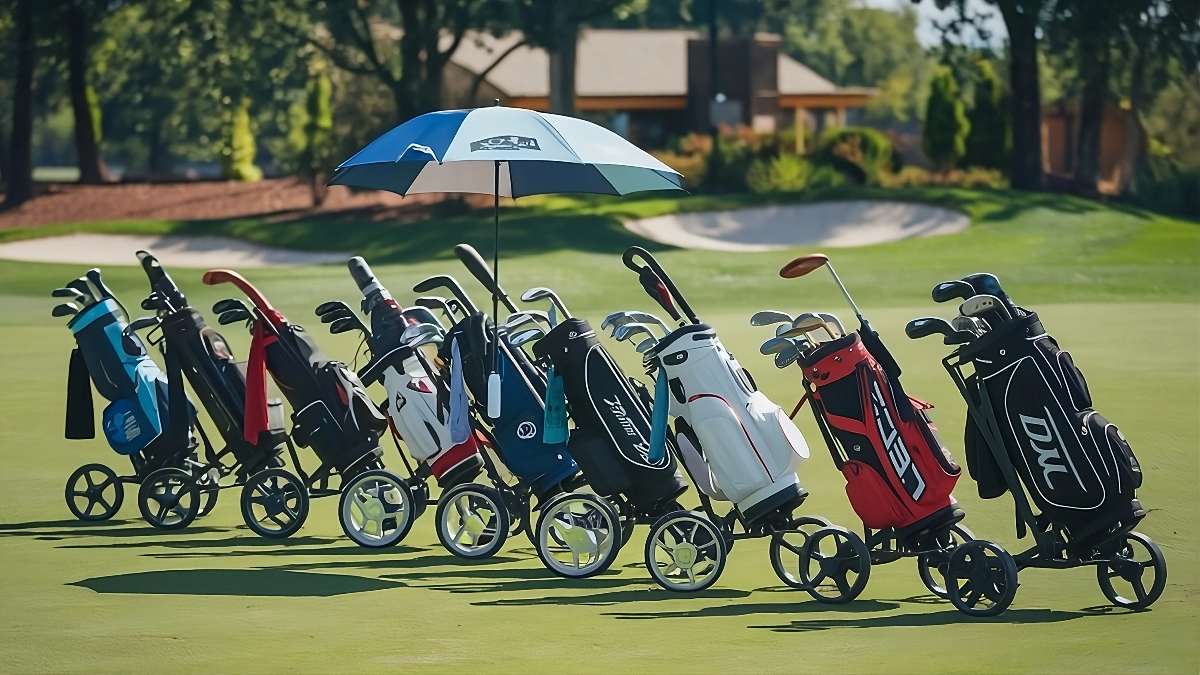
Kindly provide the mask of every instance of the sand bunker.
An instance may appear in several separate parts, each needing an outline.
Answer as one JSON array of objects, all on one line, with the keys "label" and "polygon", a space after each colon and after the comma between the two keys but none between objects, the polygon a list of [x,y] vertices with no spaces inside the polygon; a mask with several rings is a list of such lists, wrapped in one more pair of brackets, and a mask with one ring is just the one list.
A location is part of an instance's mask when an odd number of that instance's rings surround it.
[{"label": "sand bunker", "polygon": [[135,251],[150,250],[168,267],[215,268],[240,268],[345,263],[350,254],[301,252],[264,246],[233,238],[209,236],[152,236],[96,234],[72,234],[0,244],[0,259],[50,263],[75,263],[91,265],[137,265]]}]

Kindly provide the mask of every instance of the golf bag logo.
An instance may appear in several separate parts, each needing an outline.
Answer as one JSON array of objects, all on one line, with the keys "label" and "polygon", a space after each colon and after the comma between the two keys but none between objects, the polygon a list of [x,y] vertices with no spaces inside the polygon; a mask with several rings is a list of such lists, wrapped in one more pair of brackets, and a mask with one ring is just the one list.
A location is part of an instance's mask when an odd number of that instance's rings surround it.
[{"label": "golf bag logo", "polygon": [[528,440],[534,438],[537,433],[536,425],[529,421],[523,421],[517,426],[516,433],[517,437],[523,440]]},{"label": "golf bag logo", "polygon": [[871,386],[871,394],[872,410],[876,425],[891,464],[909,496],[916,502],[925,493],[926,484],[916,467],[897,427],[881,391],[878,380],[872,379]]},{"label": "golf bag logo", "polygon": [[[1024,414],[1018,415],[1024,432],[1038,458],[1038,464],[1041,468],[1043,480],[1049,489],[1055,490],[1051,474],[1060,473],[1069,474],[1068,468],[1061,463],[1066,454],[1060,449],[1066,446],[1048,410],[1045,418],[1032,417]],[[1076,479],[1081,489],[1086,492],[1087,488],[1078,477]]]},{"label": "golf bag logo", "polygon": [[471,152],[480,151],[534,150],[541,151],[537,139],[514,135],[505,135],[497,136],[471,142],[470,147]]},{"label": "golf bag logo", "polygon": [[406,399],[400,392],[396,392],[394,402],[396,411],[400,411],[406,404]]}]

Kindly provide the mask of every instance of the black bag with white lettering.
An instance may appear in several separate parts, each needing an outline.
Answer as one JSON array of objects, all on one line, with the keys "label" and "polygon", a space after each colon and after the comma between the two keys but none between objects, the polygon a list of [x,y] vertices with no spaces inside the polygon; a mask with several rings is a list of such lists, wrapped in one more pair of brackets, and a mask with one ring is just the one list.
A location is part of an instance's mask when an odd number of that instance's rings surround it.
[{"label": "black bag with white lettering", "polygon": [[535,343],[533,352],[540,361],[549,361],[563,381],[564,388],[574,425],[568,447],[592,489],[602,496],[622,494],[636,507],[653,511],[654,507],[683,493],[687,489],[678,471],[673,449],[669,447],[663,458],[654,462],[648,459],[651,419],[650,414],[621,370],[599,343],[595,332],[585,320],[571,318],[565,320]]},{"label": "black bag with white lettering", "polygon": [[[1142,473],[1132,450],[1117,428],[1094,410],[1086,382],[1070,356],[1044,329],[1035,313],[1002,325],[961,350],[962,359],[972,361],[976,372],[967,382],[980,393],[981,404],[993,414],[1008,458],[1044,518],[1068,531],[1072,548],[1081,553],[1133,527],[1145,514],[1135,497],[1135,489],[1141,485]],[[999,466],[991,458],[977,454],[990,452],[977,430],[968,429],[967,462],[984,498],[999,496],[1004,490],[984,490],[985,485],[994,485]]]}]

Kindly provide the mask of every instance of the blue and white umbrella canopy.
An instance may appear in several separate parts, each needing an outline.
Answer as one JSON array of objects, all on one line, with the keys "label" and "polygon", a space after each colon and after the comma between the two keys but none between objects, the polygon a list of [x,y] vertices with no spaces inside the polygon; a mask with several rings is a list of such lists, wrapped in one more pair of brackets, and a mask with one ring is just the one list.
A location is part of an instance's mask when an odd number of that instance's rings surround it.
[{"label": "blue and white umbrella canopy", "polygon": [[329,184],[388,190],[402,195],[441,192],[481,193],[514,198],[536,194],[577,193],[624,195],[641,191],[681,189],[681,175],[610,130],[580,119],[523,109],[496,107],[426,113],[383,134],[338,167]]}]

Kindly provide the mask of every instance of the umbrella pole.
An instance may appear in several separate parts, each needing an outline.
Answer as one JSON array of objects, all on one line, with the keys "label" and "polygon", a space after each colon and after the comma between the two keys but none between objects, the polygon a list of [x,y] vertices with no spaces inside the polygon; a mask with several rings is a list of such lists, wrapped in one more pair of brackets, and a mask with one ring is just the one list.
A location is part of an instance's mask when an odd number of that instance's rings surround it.
[{"label": "umbrella pole", "polygon": [[500,161],[496,160],[494,164],[494,220],[493,281],[492,297],[493,301],[493,328],[492,369],[488,383],[488,416],[493,419],[497,419],[500,415],[501,407],[501,384],[498,372],[499,358],[499,319],[498,315],[499,299],[498,257],[499,249],[499,219]]}]

